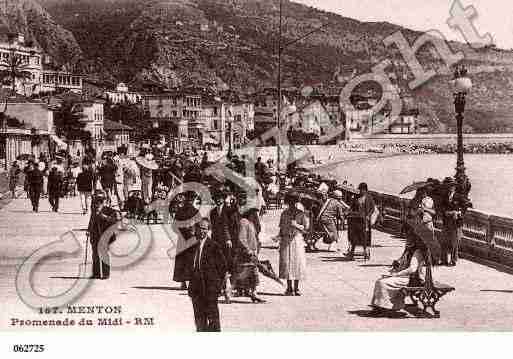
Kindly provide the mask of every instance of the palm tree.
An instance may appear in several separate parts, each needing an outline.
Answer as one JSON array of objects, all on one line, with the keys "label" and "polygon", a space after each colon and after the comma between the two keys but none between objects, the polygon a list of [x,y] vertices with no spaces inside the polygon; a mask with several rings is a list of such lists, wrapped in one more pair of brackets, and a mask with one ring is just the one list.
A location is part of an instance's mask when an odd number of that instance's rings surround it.
[{"label": "palm tree", "polygon": [[85,116],[80,107],[73,101],[69,100],[65,100],[54,114],[54,124],[57,136],[66,138],[68,157],[69,157],[70,144],[71,140],[77,140],[86,141],[90,139],[90,133],[84,129],[87,124],[81,120],[85,118]]},{"label": "palm tree", "polygon": [[14,49],[11,49],[8,58],[0,60],[0,79],[8,79],[12,87],[13,94],[17,93],[16,92],[16,80],[19,79],[23,80],[32,78],[32,73],[28,70],[30,66],[21,55],[16,53]]}]

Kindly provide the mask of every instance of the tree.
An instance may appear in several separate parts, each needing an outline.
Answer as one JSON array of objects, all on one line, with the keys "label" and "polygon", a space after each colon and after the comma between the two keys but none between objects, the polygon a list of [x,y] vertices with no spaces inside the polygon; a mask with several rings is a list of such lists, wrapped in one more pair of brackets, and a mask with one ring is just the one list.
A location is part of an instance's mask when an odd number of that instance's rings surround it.
[{"label": "tree", "polygon": [[85,117],[80,107],[73,101],[68,100],[63,102],[59,108],[54,114],[54,124],[57,136],[66,138],[68,150],[69,153],[70,141],[75,140],[80,140],[84,143],[88,143],[90,141],[91,135],[88,131],[84,130],[86,124],[81,120]]},{"label": "tree", "polygon": [[13,95],[16,93],[16,80],[19,79],[24,80],[32,78],[32,73],[28,70],[30,65],[26,62],[24,57],[20,54],[17,54],[14,49],[11,49],[7,58],[0,61],[0,80],[1,78],[3,83],[7,80],[11,83]]},{"label": "tree", "polygon": [[104,114],[106,119],[129,126],[133,129],[135,139],[142,139],[145,133],[151,128],[151,124],[148,118],[150,114],[145,114],[143,110],[139,105],[130,103],[124,101],[113,105],[110,101],[107,101],[104,106]]}]

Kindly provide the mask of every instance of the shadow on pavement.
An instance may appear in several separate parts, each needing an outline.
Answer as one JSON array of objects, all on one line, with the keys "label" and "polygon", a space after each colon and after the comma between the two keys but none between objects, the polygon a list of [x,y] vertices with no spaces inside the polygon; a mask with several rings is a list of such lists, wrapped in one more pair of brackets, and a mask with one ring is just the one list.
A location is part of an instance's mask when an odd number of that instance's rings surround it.
[{"label": "shadow on pavement", "polygon": [[347,257],[321,257],[321,261],[324,262],[356,262],[356,260],[355,259],[351,259]]},{"label": "shadow on pavement", "polygon": [[275,293],[261,292],[256,293],[259,295],[266,296],[285,296],[284,293]]},{"label": "shadow on pavement", "polygon": [[416,305],[412,304],[407,304],[404,309],[408,313],[416,318],[433,318],[435,317],[431,314],[426,312]]},{"label": "shadow on pavement", "polygon": [[392,266],[389,264],[361,264],[363,265],[359,265],[359,267],[385,267],[389,268]]},{"label": "shadow on pavement", "polygon": [[396,319],[400,319],[407,318],[407,313],[403,312],[396,312],[392,311],[382,312],[377,312],[374,310],[356,310],[354,311],[348,311],[349,314],[358,315],[356,316],[367,318],[381,318]]},{"label": "shadow on pavement", "polygon": [[327,249],[316,249],[312,250],[310,249],[306,250],[305,248],[305,252],[308,254],[309,253],[315,254],[316,253],[336,253],[335,251],[331,251]]},{"label": "shadow on pavement", "polygon": [[[244,301],[231,299],[229,303],[224,299],[223,300],[219,300],[218,303],[223,305],[238,304],[254,304],[256,303],[252,303],[250,299],[248,297],[248,301]],[[265,304],[263,303],[258,303],[261,304]]]},{"label": "shadow on pavement", "polygon": [[483,289],[479,291],[482,292],[488,292],[505,293],[509,293],[513,294],[513,290],[493,290]]},{"label": "shadow on pavement", "polygon": [[135,289],[152,290],[159,290],[178,291],[186,291],[186,289],[182,289],[181,287],[175,287],[157,286],[134,286],[136,287],[131,287]]},{"label": "shadow on pavement", "polygon": [[90,276],[81,277],[77,276],[55,276],[51,277],[48,278],[52,279],[63,279],[68,280],[85,279],[91,279]]}]

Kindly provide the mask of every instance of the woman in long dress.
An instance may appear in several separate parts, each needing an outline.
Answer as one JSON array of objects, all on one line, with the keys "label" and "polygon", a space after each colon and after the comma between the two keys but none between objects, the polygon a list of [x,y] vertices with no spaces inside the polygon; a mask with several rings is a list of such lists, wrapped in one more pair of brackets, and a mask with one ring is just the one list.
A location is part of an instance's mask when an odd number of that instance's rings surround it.
[{"label": "woman in long dress", "polygon": [[358,188],[360,192],[359,196],[354,200],[351,206],[351,211],[348,220],[348,237],[351,247],[347,255],[351,259],[355,258],[354,257],[355,246],[363,246],[364,258],[366,259],[370,259],[370,252],[369,248],[371,245],[371,217],[375,209],[375,204],[372,198],[368,192],[368,188],[366,183],[361,183]]},{"label": "woman in long dress", "polygon": [[[428,194],[428,188],[424,187],[418,189],[414,197],[408,204],[406,221],[405,226],[406,242],[406,246],[405,250],[400,258],[394,262],[394,266],[397,267],[402,266],[407,259],[408,253],[408,248],[409,244],[414,242],[416,238],[419,234],[423,236],[432,237],[427,239],[436,243],[433,220],[436,213],[433,199]],[[430,253],[433,255],[437,255],[437,253]]]},{"label": "woman in long dress", "polygon": [[436,247],[432,245],[437,243],[434,234],[433,218],[435,214],[434,206],[432,198],[427,195],[427,190],[423,188],[418,190],[409,207],[409,212],[407,242],[404,254],[398,262],[398,266],[392,270],[390,275],[384,276],[376,282],[372,299],[371,304],[376,310],[381,312],[389,310],[397,311],[404,308],[404,296],[400,289],[408,285],[417,286],[421,286],[425,276],[423,268],[425,263],[432,254],[437,258],[438,253],[429,252],[425,243],[431,243],[434,252]]},{"label": "woman in long dress", "polygon": [[[279,272],[279,278],[287,280],[287,287],[285,295],[290,296],[294,295],[298,296],[301,295],[299,288],[299,281],[305,279],[306,275],[306,261],[304,235],[309,230],[309,219],[302,204],[291,199],[287,199],[288,207],[282,214],[280,218],[280,249]],[[291,286],[294,281],[294,287]]]},{"label": "woman in long dress", "polygon": [[[178,230],[180,233],[177,245],[177,251],[181,250],[175,257],[175,262],[173,274],[173,281],[180,282],[182,291],[187,289],[187,281],[192,280],[194,257],[197,245],[197,240],[195,239],[193,225],[185,227],[179,226]],[[198,209],[194,205],[195,198],[189,198],[184,194],[182,193],[177,195],[176,206],[172,206],[170,212],[174,213],[174,221],[185,221],[190,220],[198,213]],[[171,203],[170,208],[173,204],[175,203]]]},{"label": "woman in long dress", "polygon": [[425,276],[424,265],[426,261],[428,253],[427,248],[419,237],[416,237],[413,242],[407,248],[407,259],[404,266],[392,271],[388,274],[377,280],[375,284],[371,305],[376,313],[385,313],[388,311],[397,311],[402,310],[405,306],[405,297],[401,289],[410,285],[421,286]]},{"label": "woman in long dress", "polygon": [[233,286],[239,296],[244,295],[248,295],[255,304],[265,302],[256,296],[256,288],[259,283],[259,279],[257,263],[258,259],[258,244],[257,231],[253,223],[250,218],[253,209],[249,209],[244,212],[240,220],[239,233],[239,241],[237,246],[234,251],[234,263]]}]

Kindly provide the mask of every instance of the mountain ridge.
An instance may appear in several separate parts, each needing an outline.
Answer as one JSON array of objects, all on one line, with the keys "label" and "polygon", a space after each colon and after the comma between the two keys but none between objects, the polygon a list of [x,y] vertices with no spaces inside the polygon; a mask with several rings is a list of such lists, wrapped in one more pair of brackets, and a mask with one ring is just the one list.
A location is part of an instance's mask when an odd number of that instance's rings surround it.
[{"label": "mountain ridge", "polygon": [[[272,0],[151,0],[144,2],[133,0],[38,0],[55,22],[72,33],[81,47],[84,59],[81,65],[89,75],[114,83],[121,81],[137,85],[144,80],[158,81],[169,86],[189,84],[214,85],[219,89],[231,88],[243,92],[250,92],[277,84],[277,34],[278,13],[277,2]],[[443,65],[432,46],[423,46],[418,53],[419,60],[426,69],[439,69],[439,74],[418,89],[408,90],[407,83],[413,79],[412,74],[396,47],[383,45],[383,39],[399,30],[411,44],[423,33],[385,22],[363,22],[289,1],[283,1],[283,43],[290,42],[326,23],[330,24],[329,28],[315,33],[285,50],[282,57],[283,86],[298,87],[321,83],[327,86],[340,86],[352,76],[369,72],[372,66],[388,58],[393,64],[390,69],[405,92],[410,93],[421,107],[429,110],[429,116],[437,119],[449,130],[454,129],[452,98],[448,84],[450,73]],[[509,115],[513,109],[507,98],[513,94],[512,72],[513,54],[509,51],[492,48],[474,50],[464,44],[451,41],[449,45],[454,51],[463,50],[466,57],[464,61],[470,68],[472,74],[482,82],[477,83],[477,95],[469,94],[467,117],[473,131],[484,132],[492,129],[502,131],[513,130],[513,120]],[[498,97],[482,88],[496,88],[499,83],[503,91]]]}]

